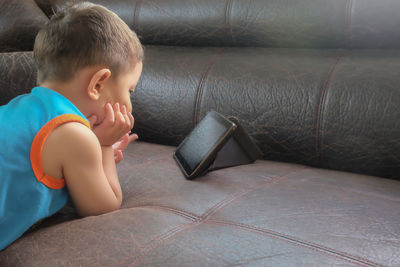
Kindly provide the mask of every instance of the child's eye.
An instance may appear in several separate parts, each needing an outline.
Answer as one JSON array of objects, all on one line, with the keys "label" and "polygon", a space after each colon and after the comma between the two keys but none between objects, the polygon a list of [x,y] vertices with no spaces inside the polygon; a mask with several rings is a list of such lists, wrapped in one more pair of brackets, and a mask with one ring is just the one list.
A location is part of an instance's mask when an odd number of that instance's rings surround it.
[{"label": "child's eye", "polygon": [[129,90],[130,94],[132,94],[134,92],[136,87],[133,87]]}]

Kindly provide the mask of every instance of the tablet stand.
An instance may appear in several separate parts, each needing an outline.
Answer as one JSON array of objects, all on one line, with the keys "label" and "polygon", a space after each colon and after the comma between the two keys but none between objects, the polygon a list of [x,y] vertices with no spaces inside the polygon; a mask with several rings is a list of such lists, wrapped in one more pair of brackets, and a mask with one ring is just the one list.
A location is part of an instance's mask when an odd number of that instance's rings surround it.
[{"label": "tablet stand", "polygon": [[218,151],[216,156],[214,160],[211,164],[207,171],[211,171],[223,168],[230,167],[252,163],[257,159],[261,157],[262,153],[243,128],[235,117],[230,117],[229,120],[235,123],[237,127],[231,137],[222,148]]}]

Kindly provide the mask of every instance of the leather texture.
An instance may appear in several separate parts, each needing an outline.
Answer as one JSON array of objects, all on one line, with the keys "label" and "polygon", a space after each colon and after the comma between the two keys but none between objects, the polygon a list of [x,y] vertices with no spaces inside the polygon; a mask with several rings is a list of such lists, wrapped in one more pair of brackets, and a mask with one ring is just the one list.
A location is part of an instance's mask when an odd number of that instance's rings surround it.
[{"label": "leather texture", "polygon": [[[141,40],[145,44],[177,46],[228,46],[269,47],[314,48],[379,49],[400,49],[400,33],[398,29],[400,18],[397,14],[400,7],[399,0],[382,0],[378,2],[374,0],[289,0],[285,1],[269,0],[227,0],[223,1],[205,0],[192,0],[188,1],[170,0],[128,0],[118,1],[94,0],[93,2],[102,4],[119,14],[130,27],[136,31]],[[59,1],[52,0],[56,9]]]},{"label": "leather texture", "polygon": [[266,159],[299,163],[319,167],[393,178],[400,178],[400,91],[398,86],[400,82],[400,53],[396,50],[339,50],[247,48],[203,48],[146,46],[146,61],[141,81],[132,98],[137,132],[144,140],[157,143],[178,145],[190,131],[209,110],[215,110],[227,116],[237,117],[262,150]]},{"label": "leather texture", "polygon": [[[145,58],[142,76],[132,97],[135,128],[141,141],[130,144],[117,168],[124,196],[122,210],[94,217],[78,218],[72,203],[34,228],[0,254],[0,266],[273,266],[400,266],[400,31],[400,2],[396,0],[227,0],[223,1],[205,0],[92,0],[113,10],[134,30],[145,45]],[[265,155],[253,164],[217,170],[193,181],[186,180],[172,157],[175,148],[210,110],[237,117]],[[28,93],[36,84],[36,70],[31,52],[36,33],[62,4],[64,0],[0,0],[0,106],[22,93]]]},{"label": "leather texture", "polygon": [[[121,210],[100,216],[75,219],[74,213],[68,210],[47,221],[37,230],[27,234],[0,254],[0,266],[7,266],[74,266],[227,266],[238,265],[263,266],[400,266],[400,258],[398,254],[400,225],[400,184],[394,180],[313,168],[301,165],[258,160],[253,164],[218,170],[192,181],[186,180],[172,157],[175,147],[138,142],[129,146],[118,168],[124,200]],[[64,224],[59,222],[68,219]]]},{"label": "leather texture", "polygon": [[0,3],[0,52],[15,51],[24,51],[33,49],[34,38],[40,29],[48,20],[46,16],[33,0],[2,0]]},{"label": "leather texture", "polygon": [[37,71],[35,66],[32,52],[9,52],[7,53],[0,53],[0,105],[5,105],[12,99],[17,96],[25,93],[29,93],[36,84],[36,79]]},{"label": "leather texture", "polygon": [[[293,0],[282,1],[272,0],[227,0],[223,1],[205,0],[189,0],[185,1],[173,0],[121,0],[117,1],[93,0],[92,2],[104,5],[117,13],[138,35],[144,44],[182,46],[234,46],[295,48],[396,49],[400,48],[400,32],[398,31],[400,2],[396,0],[305,0],[301,1]],[[0,31],[0,51],[31,50],[34,38],[38,30],[46,21],[46,15],[50,15],[66,2],[62,0],[1,0],[0,5],[0,24],[8,26]],[[6,31],[11,27],[17,30]]]}]

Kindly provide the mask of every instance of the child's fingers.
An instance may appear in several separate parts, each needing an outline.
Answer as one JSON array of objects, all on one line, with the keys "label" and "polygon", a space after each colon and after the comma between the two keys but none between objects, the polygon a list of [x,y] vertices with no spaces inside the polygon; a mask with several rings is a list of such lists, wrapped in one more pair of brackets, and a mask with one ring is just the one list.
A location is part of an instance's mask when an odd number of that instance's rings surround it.
[{"label": "child's fingers", "polygon": [[125,105],[122,105],[121,108],[121,113],[123,117],[122,126],[121,124],[122,128],[121,130],[124,132],[128,132],[127,131],[131,130],[130,124],[131,125],[129,117],[127,113],[127,109]]},{"label": "child's fingers", "polygon": [[119,163],[122,159],[123,158],[123,154],[121,150],[117,150],[114,155],[114,157],[115,163]]},{"label": "child's fingers", "polygon": [[116,122],[117,122],[115,126],[119,128],[123,127],[124,129],[125,123],[125,119],[123,113],[123,106],[121,107],[119,103],[116,103],[114,106],[114,111],[116,115]]},{"label": "child's fingers", "polygon": [[125,150],[128,145],[132,142],[138,139],[138,135],[136,134],[129,135],[129,133],[126,133],[120,140],[112,145],[114,151],[115,150],[121,150],[121,151]]},{"label": "child's fingers", "polygon": [[106,112],[104,121],[108,124],[110,125],[114,124],[115,120],[115,115],[112,105],[109,103],[107,103],[106,106]]},{"label": "child's fingers", "polygon": [[130,122],[130,129],[132,129],[134,125],[134,118],[132,114],[130,113],[128,113],[128,117]]},{"label": "child's fingers", "polygon": [[137,140],[139,138],[137,134],[131,134],[130,136],[129,134],[128,140],[128,144],[132,142]]},{"label": "child's fingers", "polygon": [[117,163],[119,163],[123,158],[123,152],[120,150],[118,150],[118,159]]},{"label": "child's fingers", "polygon": [[124,137],[124,139],[121,144],[120,148],[123,150],[132,142],[138,139],[138,135],[136,134],[131,134],[133,135],[126,134]]},{"label": "child's fingers", "polygon": [[[132,116],[130,112],[126,112],[125,115],[125,121],[127,125],[129,133],[132,130],[133,126],[132,122],[131,117]],[[126,107],[125,108],[126,110]]]},{"label": "child's fingers", "polygon": [[115,102],[113,106],[114,112],[115,113],[116,113],[120,111],[119,109],[120,109],[119,103],[117,101],[116,104]]},{"label": "child's fingers", "polygon": [[118,148],[121,150],[124,150],[127,146],[129,142],[129,136],[130,135],[126,134],[123,136]]},{"label": "child's fingers", "polygon": [[112,145],[113,150],[117,150],[119,148],[122,141],[118,141]]},{"label": "child's fingers", "polygon": [[136,134],[129,135],[129,132],[122,137],[121,141],[118,142],[118,147],[116,147],[120,150],[125,150],[128,145],[132,142],[138,139],[138,135]]},{"label": "child's fingers", "polygon": [[127,146],[131,143],[139,139],[139,136],[136,134],[132,134],[128,136],[128,143],[125,145]]},{"label": "child's fingers", "polygon": [[88,120],[91,127],[92,130],[97,119],[97,116],[95,115],[92,115],[86,119]]},{"label": "child's fingers", "polygon": [[120,120],[120,121],[124,119],[122,118],[121,117],[122,113],[121,112],[119,103],[115,103],[113,109],[116,119],[116,121]]}]

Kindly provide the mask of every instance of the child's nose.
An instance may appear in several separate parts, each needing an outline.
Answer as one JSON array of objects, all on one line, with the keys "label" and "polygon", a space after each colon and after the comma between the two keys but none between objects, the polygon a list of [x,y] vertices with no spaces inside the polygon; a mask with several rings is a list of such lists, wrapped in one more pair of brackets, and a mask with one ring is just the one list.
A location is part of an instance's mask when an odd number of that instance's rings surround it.
[{"label": "child's nose", "polygon": [[132,113],[132,105],[133,104],[129,103],[127,104],[126,105],[127,111],[128,113]]}]

